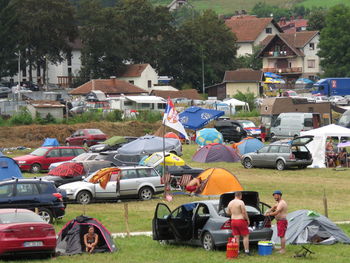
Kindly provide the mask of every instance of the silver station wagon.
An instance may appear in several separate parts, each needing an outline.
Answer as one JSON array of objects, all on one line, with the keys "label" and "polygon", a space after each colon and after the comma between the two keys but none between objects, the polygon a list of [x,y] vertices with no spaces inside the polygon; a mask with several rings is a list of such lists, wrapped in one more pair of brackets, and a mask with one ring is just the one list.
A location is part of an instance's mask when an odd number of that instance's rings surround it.
[{"label": "silver station wagon", "polygon": [[311,153],[305,145],[313,140],[313,136],[303,136],[301,137],[296,137],[295,139],[291,140],[278,141],[266,146],[255,152],[246,154],[241,157],[242,165],[247,169],[255,167],[267,167],[276,168],[279,170],[283,170],[289,167],[305,168],[313,162]]},{"label": "silver station wagon", "polygon": [[123,167],[119,167],[121,172],[119,191],[117,191],[117,175],[112,175],[109,182],[107,184],[105,189],[102,188],[99,183],[91,183],[90,180],[95,174],[95,172],[82,181],[65,184],[58,188],[63,189],[66,191],[68,200],[75,201],[82,204],[88,204],[95,200],[115,200],[123,198],[131,198],[135,197],[144,200],[148,200],[152,198],[154,194],[160,193],[164,191],[164,185],[161,181],[161,178],[157,171],[151,167],[139,166],[127,166]]}]

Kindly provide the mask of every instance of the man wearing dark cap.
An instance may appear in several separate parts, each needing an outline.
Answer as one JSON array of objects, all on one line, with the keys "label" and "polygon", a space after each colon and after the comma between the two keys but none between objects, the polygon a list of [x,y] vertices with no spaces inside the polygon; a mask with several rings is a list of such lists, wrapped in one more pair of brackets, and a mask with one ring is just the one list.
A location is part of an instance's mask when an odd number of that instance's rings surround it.
[{"label": "man wearing dark cap", "polygon": [[286,240],[285,237],[286,229],[287,231],[288,222],[286,218],[288,212],[287,211],[287,207],[288,209],[287,203],[282,198],[282,192],[278,190],[277,190],[273,192],[273,196],[276,202],[277,202],[276,205],[271,208],[266,214],[266,216],[274,216],[277,222],[277,233],[279,238],[280,236],[281,240],[281,248],[280,253],[285,253]]}]

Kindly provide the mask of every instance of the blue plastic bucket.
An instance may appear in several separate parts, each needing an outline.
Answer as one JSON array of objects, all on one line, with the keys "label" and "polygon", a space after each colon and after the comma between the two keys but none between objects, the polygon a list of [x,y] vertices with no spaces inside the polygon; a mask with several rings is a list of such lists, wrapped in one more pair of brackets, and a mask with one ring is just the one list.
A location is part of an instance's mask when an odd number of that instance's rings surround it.
[{"label": "blue plastic bucket", "polygon": [[272,253],[273,246],[271,241],[259,241],[258,244],[258,254],[262,256],[271,255]]}]

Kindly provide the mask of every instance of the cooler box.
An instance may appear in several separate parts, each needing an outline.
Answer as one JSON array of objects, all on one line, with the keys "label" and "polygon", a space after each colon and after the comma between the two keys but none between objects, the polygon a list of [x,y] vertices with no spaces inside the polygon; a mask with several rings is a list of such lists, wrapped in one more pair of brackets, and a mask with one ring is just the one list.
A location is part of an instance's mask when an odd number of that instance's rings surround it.
[{"label": "cooler box", "polygon": [[258,244],[258,254],[262,256],[271,255],[272,253],[273,246],[271,241],[259,241]]}]

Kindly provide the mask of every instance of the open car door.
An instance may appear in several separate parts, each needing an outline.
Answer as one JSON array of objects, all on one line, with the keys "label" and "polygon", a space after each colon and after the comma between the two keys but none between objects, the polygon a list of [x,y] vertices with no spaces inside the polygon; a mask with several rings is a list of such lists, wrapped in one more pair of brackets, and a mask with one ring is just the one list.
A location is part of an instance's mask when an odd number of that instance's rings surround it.
[{"label": "open car door", "polygon": [[168,219],[169,224],[171,228],[175,235],[176,239],[180,240],[185,241],[192,239],[193,235],[193,228],[194,212],[197,206],[197,203],[190,203],[182,205],[173,211]]},{"label": "open car door", "polygon": [[168,222],[168,219],[171,213],[169,207],[166,205],[162,203],[158,203],[155,212],[154,217],[152,223],[152,230],[153,240],[168,240],[175,239]]}]

